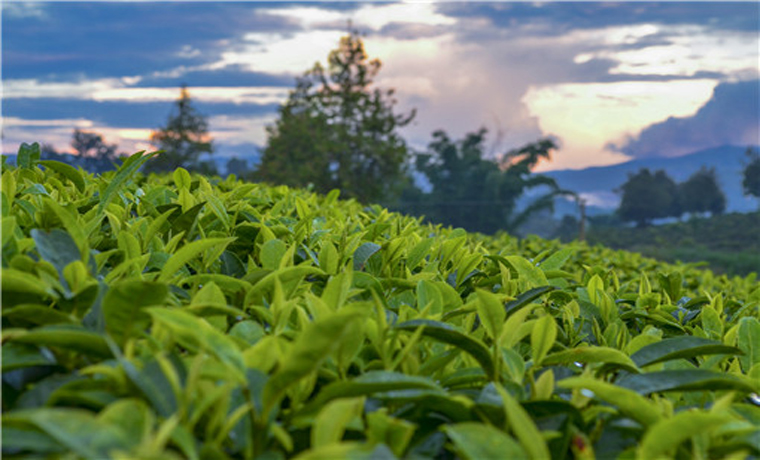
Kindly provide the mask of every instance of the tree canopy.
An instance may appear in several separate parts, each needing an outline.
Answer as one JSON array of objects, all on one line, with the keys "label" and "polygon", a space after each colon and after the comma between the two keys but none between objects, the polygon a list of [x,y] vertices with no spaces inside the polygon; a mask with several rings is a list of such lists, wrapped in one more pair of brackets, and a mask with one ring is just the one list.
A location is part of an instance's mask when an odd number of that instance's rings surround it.
[{"label": "tree canopy", "polygon": [[694,214],[699,213],[709,212],[714,215],[722,214],[725,210],[726,206],[726,198],[718,183],[715,168],[707,168],[703,167],[684,181],[678,185],[678,202],[680,209],[680,213],[690,213]]},{"label": "tree canopy", "polygon": [[73,133],[71,145],[81,158],[90,157],[102,160],[107,160],[111,161],[116,159],[118,144],[109,144],[105,142],[101,134],[75,129]]},{"label": "tree canopy", "polygon": [[363,202],[376,201],[394,195],[404,181],[404,167],[408,152],[406,143],[398,133],[398,128],[405,126],[413,119],[415,112],[403,115],[394,112],[394,90],[374,88],[373,81],[381,67],[380,60],[368,58],[361,38],[355,30],[341,38],[338,48],[329,53],[327,69],[318,63],[297,80],[295,89],[291,91],[288,99],[279,109],[279,117],[275,124],[267,128],[268,139],[257,174],[259,180],[299,187],[311,185],[316,191],[324,193],[335,188],[340,189],[343,196],[355,198]]},{"label": "tree canopy", "polygon": [[634,174],[629,174],[628,180],[617,191],[623,194],[618,212],[622,221],[635,221],[640,228],[647,225],[655,218],[676,217],[680,214],[678,210],[677,191],[677,184],[668,176],[664,170],[659,170],[652,174],[649,169],[645,168]]},{"label": "tree canopy", "polygon": [[[151,141],[162,153],[156,156],[147,163],[145,167],[147,171],[158,172],[172,171],[179,167],[194,170],[205,166],[199,164],[199,156],[205,153],[212,154],[213,150],[212,140],[208,132],[208,124],[204,116],[193,106],[187,87],[183,85],[180,92],[180,96],[176,101],[165,126],[152,133]],[[206,169],[210,165],[205,165]]]},{"label": "tree canopy", "polygon": [[[515,229],[530,213],[553,207],[553,197],[562,192],[554,180],[548,177],[531,173],[532,168],[543,158],[549,158],[551,151],[557,147],[550,139],[543,139],[493,159],[485,158],[485,139],[487,130],[481,129],[466,135],[460,141],[453,141],[443,130],[435,131],[426,153],[418,154],[415,161],[416,170],[424,175],[432,187],[429,193],[417,195],[418,202],[406,202],[402,205],[424,214],[432,221],[485,233]],[[518,200],[529,188],[547,185],[549,192],[540,197],[520,213],[516,212]],[[413,194],[406,194],[405,199],[410,200]]]},{"label": "tree canopy", "polygon": [[743,182],[742,180],[743,190],[745,195],[751,195],[757,198],[760,198],[760,154],[749,147],[746,153],[749,160],[749,162],[743,171]]}]

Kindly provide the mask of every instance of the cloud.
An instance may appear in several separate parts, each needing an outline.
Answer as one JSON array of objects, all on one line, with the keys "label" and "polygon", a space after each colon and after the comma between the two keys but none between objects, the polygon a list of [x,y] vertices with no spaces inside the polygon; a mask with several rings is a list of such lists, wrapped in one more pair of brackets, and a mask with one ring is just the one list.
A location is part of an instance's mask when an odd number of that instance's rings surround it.
[{"label": "cloud", "polygon": [[562,35],[577,29],[596,29],[611,26],[621,26],[633,24],[648,23],[667,25],[702,24],[716,30],[731,30],[758,31],[757,17],[760,12],[760,6],[755,2],[556,2],[480,2],[476,3],[458,2],[442,2],[437,5],[437,12],[456,18],[479,18],[501,28],[513,28],[525,24],[530,24],[535,33],[550,35]]},{"label": "cloud", "polygon": [[694,80],[682,81],[676,80],[667,82],[576,83],[531,87],[523,100],[532,114],[538,119],[543,132],[555,134],[564,140],[562,148],[551,167],[576,169],[589,166],[618,163],[627,159],[621,152],[604,146],[612,139],[619,139],[636,132],[657,121],[665,120],[672,115],[692,115],[708,100],[716,82],[710,80]]},{"label": "cloud", "polygon": [[[179,93],[177,88],[155,87],[130,87],[121,79],[84,80],[73,82],[46,82],[33,79],[18,79],[4,81],[3,99],[30,98],[48,98],[81,99],[97,101],[150,102],[168,102],[176,100]],[[289,89],[281,87],[266,87],[262,86],[252,87],[192,87],[190,93],[192,98],[202,102],[209,102],[264,105],[282,103],[287,97]]]},{"label": "cloud", "polygon": [[662,122],[654,124],[642,130],[640,134],[618,145],[611,145],[611,147],[627,155],[638,158],[657,157],[673,157],[708,148],[724,145],[757,145],[760,141],[760,79],[740,82],[722,83],[716,87],[710,100],[701,107],[692,117],[671,117]]}]

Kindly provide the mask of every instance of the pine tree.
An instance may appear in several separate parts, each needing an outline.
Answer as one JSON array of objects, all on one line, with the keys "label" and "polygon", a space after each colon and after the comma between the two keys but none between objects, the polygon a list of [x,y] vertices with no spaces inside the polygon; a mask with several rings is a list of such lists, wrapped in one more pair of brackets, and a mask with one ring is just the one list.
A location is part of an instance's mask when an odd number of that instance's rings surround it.
[{"label": "pine tree", "polygon": [[273,183],[304,187],[310,185],[317,191],[325,193],[334,188],[340,189],[343,195],[367,202],[386,198],[398,191],[405,178],[404,167],[408,153],[406,144],[396,130],[411,121],[415,114],[399,115],[394,113],[393,90],[381,90],[371,85],[382,64],[377,60],[370,60],[365,52],[363,43],[357,32],[353,32],[341,39],[339,46],[329,54],[327,70],[318,63],[301,77],[287,100],[279,109],[279,118],[274,126],[268,128],[269,139],[256,175],[259,179]]},{"label": "pine tree", "polygon": [[208,132],[208,124],[204,116],[193,107],[187,87],[183,84],[180,95],[170,115],[165,126],[152,133],[151,140],[155,147],[164,151],[148,162],[145,167],[146,171],[155,172],[173,171],[180,166],[191,170],[199,168],[199,156],[205,153],[212,154],[213,150],[212,140]]}]

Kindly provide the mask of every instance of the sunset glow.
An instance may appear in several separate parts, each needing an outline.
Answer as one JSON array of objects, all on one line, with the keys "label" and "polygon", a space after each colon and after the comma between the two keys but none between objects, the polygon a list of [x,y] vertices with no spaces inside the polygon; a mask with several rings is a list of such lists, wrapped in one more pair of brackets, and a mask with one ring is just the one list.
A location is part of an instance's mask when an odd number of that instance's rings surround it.
[{"label": "sunset glow", "polygon": [[[104,133],[127,149],[148,141],[149,133],[163,123],[183,83],[188,85],[191,97],[208,119],[219,155],[256,153],[267,141],[265,128],[276,119],[276,106],[285,100],[296,79],[317,62],[324,62],[350,24],[363,34],[367,55],[384,63],[375,83],[382,88],[394,88],[399,112],[418,111],[414,122],[401,131],[413,149],[424,150],[434,130],[443,129],[456,138],[486,126],[496,154],[549,135],[557,138],[562,146],[551,163],[541,164],[543,170],[619,163],[640,154],[655,155],[663,133],[654,141],[642,141],[655,125],[682,118],[681,138],[665,139],[662,155],[682,154],[717,143],[750,142],[757,131],[757,117],[745,103],[732,126],[733,137],[708,120],[698,120],[699,128],[687,129],[691,119],[710,103],[715,107],[699,117],[716,117],[745,100],[722,87],[758,79],[760,64],[757,6],[713,3],[546,3],[410,2],[344,4],[206,3],[113,3],[3,3],[3,58],[4,152],[13,152],[20,143],[36,138],[62,149],[69,144],[72,130],[78,127]],[[137,19],[156,32],[137,38],[125,32]],[[192,18],[205,17],[204,26]]]}]

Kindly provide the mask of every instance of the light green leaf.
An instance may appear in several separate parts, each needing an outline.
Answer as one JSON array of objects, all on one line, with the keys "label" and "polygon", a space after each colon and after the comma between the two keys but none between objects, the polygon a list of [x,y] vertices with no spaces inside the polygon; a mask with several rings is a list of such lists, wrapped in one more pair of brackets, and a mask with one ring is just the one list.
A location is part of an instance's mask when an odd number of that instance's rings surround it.
[{"label": "light green leaf", "polygon": [[739,349],[744,353],[739,358],[743,370],[747,372],[755,365],[760,363],[760,322],[757,318],[751,317],[745,317],[739,320],[739,326],[737,340]]},{"label": "light green leaf", "polygon": [[245,368],[242,355],[235,342],[226,335],[220,332],[204,320],[178,309],[158,308],[148,308],[147,312],[152,316],[154,321],[163,325],[172,330],[174,338],[184,347],[193,350],[201,349],[212,354],[229,367],[239,381],[244,379]]},{"label": "light green leaf", "polygon": [[657,422],[661,419],[661,415],[657,405],[634,391],[624,388],[599,380],[581,377],[563,379],[556,385],[563,388],[578,389],[588,389],[594,393],[594,397],[599,399],[618,408],[624,414],[632,418],[645,426],[649,426]]},{"label": "light green leaf", "polygon": [[546,355],[553,346],[557,335],[557,328],[554,317],[547,315],[538,319],[533,327],[531,334],[531,344],[533,361],[535,365],[540,365]]},{"label": "light green leaf", "polygon": [[506,314],[506,312],[502,303],[497,296],[484,290],[477,290],[477,301],[476,306],[480,320],[483,324],[490,337],[494,340],[500,337]]},{"label": "light green leaf", "polygon": [[356,312],[340,312],[330,316],[322,318],[310,324],[297,336],[296,340],[276,373],[268,380],[264,389],[263,398],[265,407],[264,412],[268,413],[279,401],[286,389],[316,370],[331,353],[337,350],[345,333],[350,330],[350,322],[359,320],[360,314]]},{"label": "light green leaf", "polygon": [[516,436],[523,448],[532,460],[543,460],[551,458],[547,445],[541,433],[534,422],[525,410],[500,384],[496,383],[495,387],[502,399],[507,422],[509,428]]},{"label": "light green leaf", "polygon": [[418,311],[428,308],[429,315],[438,315],[442,313],[443,309],[443,298],[440,291],[432,281],[422,280],[418,282],[416,290],[417,294],[417,307]]},{"label": "light green leaf", "polygon": [[634,362],[624,353],[617,349],[606,347],[589,346],[587,347],[579,347],[554,353],[545,357],[541,364],[545,366],[559,364],[570,364],[575,362],[588,363],[599,363],[612,364],[619,366],[636,373],[640,372]]},{"label": "light green leaf", "polygon": [[691,411],[683,411],[668,419],[662,420],[646,431],[639,445],[638,452],[638,458],[645,459],[652,459],[673,456],[675,450],[680,444],[688,439],[710,431],[721,425],[730,423],[732,419],[728,415]]},{"label": "light green leaf", "polygon": [[194,241],[182,247],[167,260],[160,273],[158,280],[165,282],[171,279],[184,265],[205,252],[205,251],[213,248],[218,249],[225,247],[235,240],[235,236],[230,238],[210,238]]},{"label": "light green leaf", "polygon": [[263,244],[260,254],[260,259],[264,268],[272,270],[277,269],[283,256],[287,251],[287,245],[279,239],[273,239]]},{"label": "light green leaf", "polygon": [[346,398],[333,401],[326,404],[319,413],[312,427],[311,438],[311,443],[312,447],[317,448],[339,442],[342,438],[347,426],[353,418],[360,417],[363,412],[365,399],[363,396],[356,398]]}]

